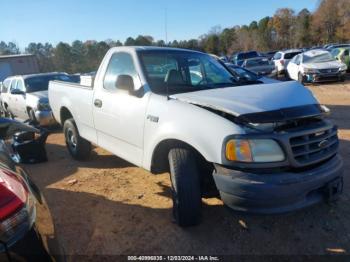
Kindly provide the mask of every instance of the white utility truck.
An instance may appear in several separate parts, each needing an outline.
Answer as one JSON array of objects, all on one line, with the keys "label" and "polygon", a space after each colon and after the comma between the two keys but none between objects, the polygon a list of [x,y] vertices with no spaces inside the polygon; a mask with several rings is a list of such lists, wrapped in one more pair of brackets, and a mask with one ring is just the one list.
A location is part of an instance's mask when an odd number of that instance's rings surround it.
[{"label": "white utility truck", "polygon": [[201,198],[207,194],[212,186],[219,191],[223,202],[234,210],[268,214],[287,212],[306,207],[319,202],[335,200],[343,190],[342,172],[343,164],[338,152],[339,144],[336,127],[327,118],[327,108],[320,105],[309,90],[296,81],[270,84],[241,86],[227,68],[208,55],[200,52],[179,49],[148,47],[116,47],[107,53],[99,68],[92,87],[56,81],[49,82],[49,101],[56,120],[62,124],[68,149],[73,158],[80,160],[88,158],[93,143],[132,163],[156,174],[169,171],[173,195],[173,214],[179,226],[191,226],[199,223],[201,218]]}]

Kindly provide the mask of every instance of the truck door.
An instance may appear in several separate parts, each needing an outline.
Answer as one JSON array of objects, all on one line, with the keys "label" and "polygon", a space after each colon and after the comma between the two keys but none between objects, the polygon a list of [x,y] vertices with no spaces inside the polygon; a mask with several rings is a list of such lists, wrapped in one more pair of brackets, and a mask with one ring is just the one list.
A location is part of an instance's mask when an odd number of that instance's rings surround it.
[{"label": "truck door", "polygon": [[140,87],[141,83],[135,65],[133,57],[129,52],[117,52],[112,55],[103,77],[99,81],[95,81],[95,91],[93,101],[93,111],[94,123],[97,133],[98,145],[104,148],[118,156],[136,165],[141,165],[143,154],[143,137],[145,116],[148,99],[148,94],[141,96],[137,96],[119,88],[117,84],[117,78],[121,75],[128,75],[132,77],[135,87]]},{"label": "truck door", "polygon": [[20,118],[24,120],[26,120],[29,118],[28,115],[26,107],[26,92],[24,84],[22,79],[20,77],[17,81],[17,85],[16,89],[24,93],[16,95],[15,94],[16,110],[16,115]]}]

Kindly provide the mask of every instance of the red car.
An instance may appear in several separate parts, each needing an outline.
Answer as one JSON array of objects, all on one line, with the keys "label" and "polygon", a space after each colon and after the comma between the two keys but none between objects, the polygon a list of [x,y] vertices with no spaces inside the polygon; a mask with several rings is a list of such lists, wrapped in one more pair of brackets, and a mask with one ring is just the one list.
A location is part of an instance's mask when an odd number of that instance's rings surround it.
[{"label": "red car", "polygon": [[[53,256],[62,254],[55,236],[54,227],[49,210],[41,193],[31,180],[24,170],[17,165],[11,158],[7,145],[2,141],[0,141],[0,261],[45,261],[58,260]],[[5,119],[0,119],[0,139],[7,137],[18,131],[31,129],[32,128],[16,121]],[[50,249],[48,249],[48,240],[50,240]]]}]

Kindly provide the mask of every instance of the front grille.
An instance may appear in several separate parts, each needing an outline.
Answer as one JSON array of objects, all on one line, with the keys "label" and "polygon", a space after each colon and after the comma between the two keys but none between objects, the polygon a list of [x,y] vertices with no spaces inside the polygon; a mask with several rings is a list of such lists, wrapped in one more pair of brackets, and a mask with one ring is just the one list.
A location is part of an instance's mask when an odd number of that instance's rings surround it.
[{"label": "front grille", "polygon": [[295,161],[301,166],[309,165],[320,162],[324,160],[333,156],[337,151],[339,144],[336,127],[332,127],[318,132],[312,132],[298,136],[290,138],[290,144]]},{"label": "front grille", "polygon": [[319,72],[322,73],[336,73],[340,70],[337,68],[332,68],[330,69],[319,69]]}]

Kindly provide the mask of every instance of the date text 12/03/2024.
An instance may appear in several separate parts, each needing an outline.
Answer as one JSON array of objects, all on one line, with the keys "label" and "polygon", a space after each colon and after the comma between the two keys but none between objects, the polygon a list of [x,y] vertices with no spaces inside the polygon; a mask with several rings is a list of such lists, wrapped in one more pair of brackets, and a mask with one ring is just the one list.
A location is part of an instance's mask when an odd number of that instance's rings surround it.
[{"label": "date text 12/03/2024", "polygon": [[220,261],[220,258],[216,256],[128,256],[128,261]]}]

